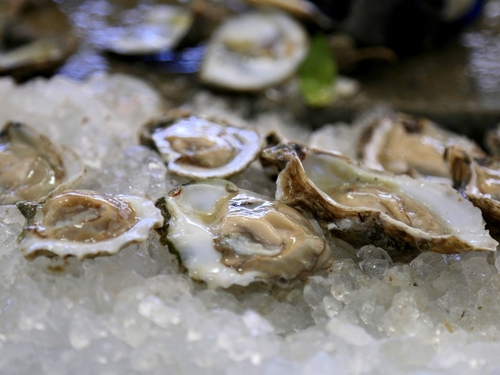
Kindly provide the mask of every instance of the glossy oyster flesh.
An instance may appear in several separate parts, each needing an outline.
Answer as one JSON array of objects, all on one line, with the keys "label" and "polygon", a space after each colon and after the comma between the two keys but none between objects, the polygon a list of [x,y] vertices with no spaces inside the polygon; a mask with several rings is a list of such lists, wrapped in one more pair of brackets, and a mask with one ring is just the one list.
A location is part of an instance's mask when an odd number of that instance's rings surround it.
[{"label": "glossy oyster flesh", "polygon": [[336,235],[356,245],[373,244],[391,251],[393,258],[400,260],[409,260],[421,251],[430,250],[441,253],[453,253],[474,250],[496,250],[497,243],[484,228],[484,223],[480,211],[449,186],[424,180],[416,180],[404,175],[396,176],[388,172],[380,172],[372,170],[355,161],[339,154],[311,149],[295,144],[283,144],[263,151],[263,156],[275,162],[281,169],[277,182],[277,199],[287,204],[310,212],[327,228]]},{"label": "glossy oyster flesh", "polygon": [[481,209],[484,218],[488,224],[490,231],[498,237],[500,234],[500,159],[486,156],[475,156],[470,154],[464,149],[457,145],[447,148],[445,158],[449,165],[453,180],[453,186],[470,200],[475,206]]},{"label": "glossy oyster flesh", "polygon": [[226,288],[234,284],[244,286],[256,281],[270,282],[275,281],[282,282],[304,277],[321,268],[330,257],[330,249],[316,223],[290,207],[252,192],[240,189],[229,181],[216,179],[202,181],[181,186],[157,201],[156,205],[161,208],[167,220],[165,227],[161,230],[162,238],[179,257],[193,279],[206,282],[211,288],[220,287]]},{"label": "glossy oyster flesh", "polygon": [[217,29],[209,42],[208,49],[202,65],[200,76],[203,82],[214,86],[237,91],[257,91],[282,82],[287,78],[293,75],[300,64],[307,54],[308,44],[307,34],[300,24],[284,13],[276,12],[253,11],[236,17],[230,18]]},{"label": "glossy oyster flesh", "polygon": [[41,205],[24,202],[18,203],[18,208],[27,219],[27,223],[21,235],[20,250],[25,258],[32,259],[41,255],[66,257],[74,256],[80,259],[102,255],[110,255],[116,253],[128,244],[141,242],[147,239],[150,229],[161,227],[163,223],[163,218],[160,211],[154,206],[153,202],[145,198],[133,196],[105,194],[86,190],[69,190],[54,196]]},{"label": "glossy oyster flesh", "polygon": [[14,204],[20,200],[35,201],[41,201],[58,191],[72,187],[81,180],[85,171],[84,164],[76,154],[70,150],[63,147],[59,147],[50,142],[44,135],[40,134],[27,125],[15,122],[9,122],[0,133],[0,204]]},{"label": "glossy oyster flesh", "polygon": [[162,119],[152,121],[144,126],[140,136],[142,144],[148,145],[159,152],[167,166],[169,172],[195,179],[212,178],[216,177],[223,178],[239,173],[247,167],[251,162],[257,158],[262,148],[262,141],[258,133],[253,130],[232,126],[218,120],[199,117],[186,112],[175,112]]},{"label": "glossy oyster flesh", "polygon": [[175,48],[188,32],[193,23],[193,14],[187,7],[163,4],[156,4],[145,9],[139,8],[133,10],[135,15],[140,14],[140,19],[132,21],[129,24],[109,29],[109,39],[106,44],[106,49],[115,53],[123,55],[148,55]]},{"label": "glossy oyster flesh", "polygon": [[443,158],[445,148],[454,144],[458,144],[476,154],[484,154],[478,145],[465,137],[444,129],[424,118],[418,118],[404,114],[393,115],[375,121],[361,134],[359,148],[359,158],[367,166],[374,169],[385,170],[398,174],[407,174],[415,178],[424,177],[451,184],[451,175],[448,167]]}]

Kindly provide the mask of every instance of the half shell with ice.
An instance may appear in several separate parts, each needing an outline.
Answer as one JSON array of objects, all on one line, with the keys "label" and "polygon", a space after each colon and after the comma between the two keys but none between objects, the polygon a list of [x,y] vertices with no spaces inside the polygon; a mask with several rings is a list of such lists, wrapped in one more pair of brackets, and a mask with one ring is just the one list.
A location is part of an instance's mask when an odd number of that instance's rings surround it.
[{"label": "half shell with ice", "polygon": [[87,190],[68,190],[52,197],[43,204],[39,205],[20,201],[17,205],[22,214],[26,217],[27,223],[21,235],[20,250],[24,257],[31,259],[41,255],[66,257],[74,256],[80,259],[102,255],[110,255],[116,253],[128,244],[141,242],[147,239],[149,230],[163,226],[163,217],[160,212],[149,199],[134,196],[105,194]]},{"label": "half shell with ice", "polygon": [[296,70],[308,52],[308,41],[306,32],[300,24],[285,13],[274,11],[253,11],[229,19],[216,30],[209,43],[208,50],[202,65],[200,76],[202,81],[211,85],[235,91],[257,91],[282,82],[294,74]]},{"label": "half shell with ice", "polygon": [[465,137],[444,129],[427,119],[415,117],[400,113],[375,120],[369,125],[361,135],[359,148],[360,160],[367,166],[374,169],[385,170],[398,174],[407,174],[415,178],[424,177],[447,183],[451,182],[451,175],[448,167],[442,158],[446,147],[457,144],[468,150],[477,154],[484,154],[478,145]]},{"label": "half shell with ice", "polygon": [[497,242],[490,237],[480,211],[450,186],[431,182],[423,179],[417,180],[405,175],[396,176],[391,173],[374,171],[355,161],[339,154],[307,148],[296,144],[282,144],[263,151],[263,155],[276,163],[281,170],[277,182],[277,199],[287,204],[310,212],[328,229],[334,234],[356,245],[373,244],[391,251],[393,258],[400,260],[409,260],[422,251],[429,250],[441,253],[454,253],[473,250],[496,250]]},{"label": "half shell with ice", "polygon": [[226,288],[234,284],[245,286],[255,281],[272,282],[283,282],[305,277],[323,266],[330,256],[330,249],[315,221],[308,219],[296,210],[281,203],[249,191],[240,189],[230,181],[215,179],[186,184],[177,188],[155,203],[161,209],[167,219],[165,227],[160,230],[164,242],[169,244],[172,251],[177,252],[183,264],[187,269],[191,278],[206,282],[209,287],[221,287]]},{"label": "half shell with ice", "polygon": [[82,178],[85,171],[84,164],[76,154],[67,148],[56,146],[46,137],[27,125],[16,122],[9,122],[0,133],[0,204],[14,204],[21,200],[32,201],[41,201],[58,191],[72,187]]},{"label": "half shell with ice", "polygon": [[445,158],[450,168],[454,187],[463,194],[477,207],[481,209],[484,218],[489,225],[490,231],[499,237],[500,233],[500,159],[496,157],[482,156],[474,155],[469,153],[457,144],[446,149]]},{"label": "half shell with ice", "polygon": [[123,55],[148,55],[171,49],[176,47],[188,32],[192,25],[194,17],[192,13],[187,7],[164,4],[156,4],[156,5],[134,9],[129,13],[133,14],[135,19],[127,24],[119,27],[111,28],[108,31],[109,36],[105,46],[106,49],[115,53]]},{"label": "half shell with ice", "polygon": [[196,116],[184,111],[175,111],[170,115],[161,119],[151,121],[143,127],[140,137],[142,143],[158,151],[166,164],[169,172],[195,179],[212,178],[224,178],[241,172],[258,156],[262,148],[262,141],[259,135],[255,130],[232,126],[223,121]]}]

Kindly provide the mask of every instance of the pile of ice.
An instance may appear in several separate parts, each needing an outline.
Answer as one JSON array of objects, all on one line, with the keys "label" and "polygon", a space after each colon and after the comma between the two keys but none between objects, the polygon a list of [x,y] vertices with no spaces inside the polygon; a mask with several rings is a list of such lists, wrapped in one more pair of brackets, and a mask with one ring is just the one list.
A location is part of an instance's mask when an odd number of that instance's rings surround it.
[{"label": "pile of ice", "polygon": [[[372,246],[355,249],[342,242],[331,242],[335,260],[331,268],[310,278],[306,284],[289,289],[270,288],[260,285],[230,290],[209,290],[180,273],[176,258],[158,243],[158,237],[153,231],[146,243],[130,246],[114,256],[81,261],[40,258],[29,263],[18,252],[16,240],[24,221],[15,208],[3,206],[0,212],[0,374],[11,374],[261,374],[315,375],[330,374],[473,374],[497,373],[500,368],[500,261],[495,261],[496,254],[471,253],[452,256],[424,253],[408,264],[394,264],[385,251]],[[72,148],[83,157],[90,170],[81,187],[116,193],[146,194],[155,200],[180,181],[168,175],[157,156],[137,143],[138,128],[143,122],[162,113],[163,106],[159,95],[144,83],[125,76],[102,76],[80,84],[61,78],[34,81],[17,87],[8,79],[0,79],[0,122],[19,120],[36,127],[54,141]],[[200,94],[189,104],[197,110],[225,113],[224,103],[210,95]],[[272,194],[272,185],[251,169],[233,181]],[[260,116],[255,122],[257,126],[284,127],[288,117],[275,113]],[[293,128],[290,137],[307,137]],[[226,115],[238,118],[235,112]]]}]

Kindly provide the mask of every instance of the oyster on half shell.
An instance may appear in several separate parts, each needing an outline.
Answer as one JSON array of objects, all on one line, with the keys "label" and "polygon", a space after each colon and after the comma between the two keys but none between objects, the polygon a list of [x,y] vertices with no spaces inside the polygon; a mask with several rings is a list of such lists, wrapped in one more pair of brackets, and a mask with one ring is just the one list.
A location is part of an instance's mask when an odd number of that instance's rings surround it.
[{"label": "oyster on half shell", "polygon": [[15,122],[9,122],[0,133],[0,205],[13,204],[23,200],[30,201],[41,201],[60,190],[70,188],[80,181],[85,171],[84,164],[76,154],[67,148],[56,146],[47,138],[27,125]]},{"label": "oyster on half shell", "polygon": [[108,31],[109,36],[105,46],[106,49],[115,53],[123,55],[148,55],[175,48],[185,36],[188,32],[192,25],[194,17],[191,11],[187,7],[164,4],[157,4],[147,7],[137,8],[132,11],[136,19],[139,14],[140,18],[120,27],[110,28]]},{"label": "oyster on half shell", "polygon": [[278,177],[276,198],[289,205],[308,211],[318,219],[320,223],[334,234],[356,245],[373,244],[391,251],[394,259],[409,260],[422,251],[429,250],[441,253],[454,253],[473,250],[496,250],[497,243],[484,228],[485,224],[480,211],[450,186],[423,180],[416,180],[404,175],[396,176],[391,173],[372,170],[353,160],[339,154],[307,148],[296,144],[282,144],[263,151],[263,156],[275,162],[281,170]]},{"label": "oyster on half shell", "polygon": [[140,135],[141,143],[158,151],[166,164],[169,172],[194,179],[213,178],[225,178],[236,174],[244,170],[259,154],[262,148],[262,139],[255,130],[236,127],[216,119],[210,119],[196,116],[186,111],[174,111],[164,118],[151,121],[144,126]]},{"label": "oyster on half shell", "polygon": [[440,182],[451,183],[451,175],[448,167],[442,158],[446,147],[456,144],[460,145],[471,152],[484,155],[483,151],[472,141],[463,136],[444,129],[427,119],[415,117],[400,113],[393,116],[388,116],[377,120],[368,126],[360,136],[359,149],[359,158],[368,167],[379,170],[386,170],[398,174],[407,174],[415,178],[423,177]]},{"label": "oyster on half shell", "polygon": [[300,24],[285,13],[274,11],[253,11],[226,20],[214,33],[209,43],[207,52],[201,68],[200,79],[207,84],[230,90],[241,91],[258,91],[279,83],[292,76],[308,52],[308,41],[306,32]]},{"label": "oyster on half shell", "polygon": [[447,147],[445,154],[445,159],[449,165],[453,180],[453,187],[466,196],[476,207],[480,208],[491,232],[498,237],[500,234],[500,159],[487,156],[475,156],[470,154],[463,148],[458,145]]},{"label": "oyster on half shell", "polygon": [[28,221],[21,235],[20,250],[24,258],[31,259],[41,255],[66,257],[74,256],[80,259],[102,255],[110,255],[116,253],[128,244],[141,242],[147,239],[150,229],[161,227],[163,223],[163,218],[160,211],[154,206],[153,202],[145,198],[133,196],[105,194],[87,190],[68,190],[54,196],[41,205],[25,202],[20,202],[16,205]]},{"label": "oyster on half shell", "polygon": [[165,226],[159,231],[164,242],[169,244],[171,250],[177,253],[192,279],[206,282],[210,288],[221,287],[226,288],[234,284],[244,286],[256,281],[270,282],[274,281],[283,282],[307,276],[324,265],[330,256],[330,249],[315,221],[308,219],[296,210],[281,203],[249,191],[240,189],[230,181],[215,179],[186,184],[177,188],[156,202],[166,218]]}]

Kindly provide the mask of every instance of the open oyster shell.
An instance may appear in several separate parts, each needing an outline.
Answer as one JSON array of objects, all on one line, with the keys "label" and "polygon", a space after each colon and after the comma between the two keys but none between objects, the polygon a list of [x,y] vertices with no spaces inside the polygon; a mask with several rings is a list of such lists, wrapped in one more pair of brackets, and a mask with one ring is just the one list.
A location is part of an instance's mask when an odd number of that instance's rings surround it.
[{"label": "open oyster shell", "polygon": [[396,176],[390,173],[374,171],[353,160],[339,154],[307,148],[296,144],[283,144],[263,151],[263,156],[275,162],[281,169],[277,182],[277,199],[287,204],[310,212],[328,229],[336,235],[356,245],[373,244],[392,251],[393,259],[409,260],[422,251],[429,250],[441,253],[454,253],[473,250],[496,250],[497,243],[484,228],[484,223],[480,211],[449,186],[424,180],[416,180],[404,175]]},{"label": "open oyster shell", "polygon": [[191,11],[187,7],[164,4],[157,4],[144,9],[134,9],[136,15],[140,13],[141,19],[124,26],[108,29],[109,39],[106,44],[106,49],[115,53],[123,55],[148,55],[175,48],[185,36],[188,32],[192,25],[194,17]]},{"label": "open oyster shell", "polygon": [[376,120],[361,133],[359,145],[359,158],[368,167],[379,170],[386,170],[398,174],[407,174],[415,178],[424,177],[441,182],[451,183],[451,175],[448,167],[443,158],[445,148],[454,144],[458,144],[476,154],[484,154],[478,145],[465,137],[439,127],[428,119],[415,117],[400,113],[395,115]]},{"label": "open oyster shell", "polygon": [[307,54],[308,44],[307,34],[301,25],[287,14],[276,11],[254,11],[236,17],[230,18],[217,29],[212,36],[200,73],[201,80],[207,84],[235,91],[257,91],[282,82],[287,78],[293,75],[300,64]]},{"label": "open oyster shell", "polygon": [[214,177],[223,178],[234,175],[244,170],[259,154],[262,148],[262,141],[258,133],[251,129],[240,128],[232,126],[222,121],[195,116],[186,111],[174,111],[164,118],[151,121],[143,127],[140,136],[141,143],[158,151],[166,164],[169,172],[195,179],[214,178]]},{"label": "open oyster shell", "polygon": [[23,200],[32,201],[42,201],[50,195],[73,186],[81,180],[85,171],[84,164],[76,154],[67,148],[56,146],[47,138],[27,125],[15,122],[9,122],[0,133],[0,205],[13,204]]},{"label": "open oyster shell", "polygon": [[445,158],[449,165],[453,180],[453,186],[470,200],[476,207],[480,208],[491,232],[497,237],[500,235],[500,160],[494,157],[471,155],[464,149],[457,144],[446,149]]},{"label": "open oyster shell", "polygon": [[330,249],[316,223],[306,218],[295,209],[252,192],[241,189],[229,181],[216,179],[202,181],[181,186],[157,201],[156,205],[161,209],[167,219],[165,227],[160,230],[164,242],[169,243],[171,249],[177,252],[183,264],[187,269],[191,278],[206,282],[211,288],[220,287],[226,288],[234,284],[244,286],[256,281],[268,282],[273,281],[283,282],[307,276],[324,265],[330,256]]},{"label": "open oyster shell", "polygon": [[162,227],[164,220],[160,212],[149,199],[133,196],[105,194],[86,190],[68,190],[52,197],[41,205],[25,202],[21,202],[17,205],[22,214],[26,217],[27,223],[20,237],[20,250],[25,258],[32,259],[41,255],[66,257],[74,256],[80,259],[102,255],[110,255],[116,253],[128,244],[141,242],[147,239],[150,228]]},{"label": "open oyster shell", "polygon": [[316,23],[323,28],[327,28],[331,27],[331,20],[324,14],[321,11],[314,3],[306,0],[243,0],[246,2],[254,6],[269,7],[274,7],[280,9],[300,18],[312,21]]}]

